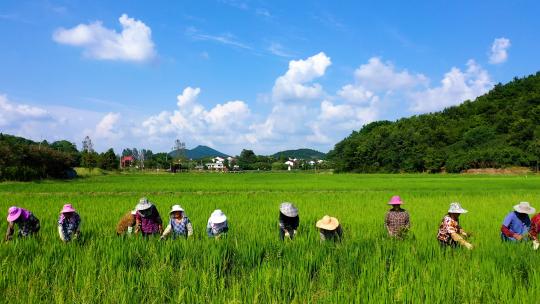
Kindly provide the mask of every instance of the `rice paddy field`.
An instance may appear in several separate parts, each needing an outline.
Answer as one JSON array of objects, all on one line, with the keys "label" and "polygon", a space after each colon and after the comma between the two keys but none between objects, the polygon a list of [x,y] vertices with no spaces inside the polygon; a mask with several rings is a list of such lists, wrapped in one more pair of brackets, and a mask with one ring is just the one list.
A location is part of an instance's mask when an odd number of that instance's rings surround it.
[{"label": "rice paddy field", "polygon": [[[29,209],[40,219],[42,228],[37,237],[0,244],[0,301],[14,303],[46,302],[63,303],[336,303],[396,302],[406,303],[537,303],[540,298],[540,252],[533,251],[530,243],[508,244],[500,242],[499,229],[504,216],[520,201],[527,201],[540,210],[540,176],[388,175],[370,175],[286,173],[240,174],[114,175],[96,176],[69,181],[47,181],[28,183],[0,183],[0,207],[5,217],[9,206],[16,205]],[[171,205],[178,203],[184,207],[194,226],[194,236],[189,240],[161,241],[157,238],[120,238],[115,235],[115,224],[125,212],[132,209],[142,195],[154,202],[165,220]],[[472,232],[473,251],[441,249],[436,239],[439,224],[451,201],[458,201],[470,212],[459,218],[464,229]],[[406,202],[404,208],[410,212],[412,227],[408,238],[402,242],[388,239],[383,225],[386,203],[392,195],[400,195]],[[82,239],[64,245],[57,236],[56,225],[59,210],[65,202],[71,202],[82,217]],[[299,236],[293,241],[280,242],[278,236],[278,208],[281,201],[294,202],[300,211]],[[325,214],[338,217],[344,230],[344,240],[340,244],[320,243],[314,223]],[[230,231],[227,238],[216,241],[206,237],[205,228],[209,214],[216,208],[222,209],[229,218]],[[4,217],[0,228],[5,231],[7,223]]]}]

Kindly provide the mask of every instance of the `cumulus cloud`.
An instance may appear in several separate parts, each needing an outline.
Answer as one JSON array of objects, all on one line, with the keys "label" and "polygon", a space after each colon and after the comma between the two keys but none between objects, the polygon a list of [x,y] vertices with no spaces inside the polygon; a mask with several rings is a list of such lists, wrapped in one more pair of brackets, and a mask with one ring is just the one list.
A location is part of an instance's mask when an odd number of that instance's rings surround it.
[{"label": "cumulus cloud", "polygon": [[120,113],[107,113],[99,122],[96,126],[94,134],[95,138],[109,139],[110,140],[119,139],[123,135],[121,131],[116,130],[116,126],[120,118]]},{"label": "cumulus cloud", "polygon": [[467,68],[464,72],[458,68],[454,67],[448,72],[444,76],[440,83],[440,86],[412,93],[411,96],[413,102],[411,108],[412,112],[429,112],[441,110],[447,107],[459,104],[466,100],[472,100],[478,96],[487,92],[493,85],[490,76],[487,71],[480,66],[473,60],[467,61]]},{"label": "cumulus cloud", "polygon": [[326,70],[331,64],[331,60],[325,53],[321,52],[320,53],[304,60],[293,60],[289,62],[289,67],[287,72],[276,80],[272,92],[272,97],[274,101],[296,100],[306,100],[318,98],[324,93],[321,85],[317,83],[311,84],[314,79],[321,77],[325,74]]},{"label": "cumulus cloud", "polygon": [[198,98],[201,92],[200,88],[186,87],[181,94],[177,96],[177,104],[178,108],[172,111],[163,111],[160,113],[149,117],[142,122],[142,126],[144,130],[142,135],[157,139],[162,136],[181,135],[184,139],[188,138],[208,145],[236,143],[242,136],[242,130],[246,130],[249,123],[245,124],[244,120],[249,120],[251,115],[249,107],[245,102],[238,100],[229,101],[222,104],[217,104],[208,110],[198,102]]},{"label": "cumulus cloud", "polygon": [[32,106],[25,104],[16,103],[9,100],[6,95],[0,95],[0,127],[10,127],[19,126],[24,124],[30,121],[39,121],[48,120],[52,118],[49,112],[43,108]]},{"label": "cumulus cloud", "polygon": [[155,56],[154,44],[151,37],[151,29],[141,21],[128,17],[125,13],[118,19],[122,28],[121,32],[104,27],[101,21],[96,21],[89,24],[80,24],[70,29],[60,28],[53,33],[53,39],[57,43],[80,47],[84,48],[84,53],[87,57],[104,60],[145,61]]},{"label": "cumulus cloud", "polygon": [[393,64],[389,62],[382,62],[379,57],[373,57],[368,60],[368,63],[361,65],[354,73],[356,82],[366,89],[374,91],[379,91],[400,90],[413,88],[422,85],[426,85],[428,81],[427,77],[422,74],[413,74],[408,72],[407,70],[397,71]]},{"label": "cumulus cloud", "polygon": [[508,55],[507,51],[509,47],[510,49],[511,44],[510,40],[506,38],[502,37],[503,38],[497,38],[493,41],[489,55],[489,63],[492,64],[500,64],[506,62]]}]

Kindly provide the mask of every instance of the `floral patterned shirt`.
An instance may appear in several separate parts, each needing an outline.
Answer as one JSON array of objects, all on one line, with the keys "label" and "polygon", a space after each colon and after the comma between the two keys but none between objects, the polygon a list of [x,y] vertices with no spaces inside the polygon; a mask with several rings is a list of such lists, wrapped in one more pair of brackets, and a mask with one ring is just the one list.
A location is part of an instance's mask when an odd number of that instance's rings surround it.
[{"label": "floral patterned shirt", "polygon": [[462,230],[460,226],[458,221],[453,219],[450,215],[446,215],[443,219],[441,223],[438,231],[437,238],[440,242],[446,245],[456,245],[456,242],[452,239],[451,234],[455,233],[460,234]]},{"label": "floral patterned shirt", "polygon": [[63,235],[65,241],[70,241],[75,233],[78,231],[81,220],[79,215],[75,213],[74,212],[72,216],[68,218],[63,215],[65,214],[61,214],[58,221],[58,224],[61,229],[61,231]]}]

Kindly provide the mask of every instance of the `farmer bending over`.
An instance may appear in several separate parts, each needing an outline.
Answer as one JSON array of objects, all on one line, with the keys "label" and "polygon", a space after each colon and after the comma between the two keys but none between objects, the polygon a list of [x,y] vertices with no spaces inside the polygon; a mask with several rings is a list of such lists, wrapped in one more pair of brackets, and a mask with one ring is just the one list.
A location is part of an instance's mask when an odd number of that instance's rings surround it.
[{"label": "farmer bending over", "polygon": [[189,219],[185,214],[184,209],[179,205],[174,205],[171,209],[170,214],[170,218],[168,226],[165,229],[160,239],[165,239],[168,235],[172,233],[173,240],[179,237],[187,238],[193,235],[193,230],[192,225]]},{"label": "farmer bending over", "polygon": [[316,227],[319,228],[320,240],[322,241],[331,240],[335,242],[338,241],[340,242],[342,239],[342,229],[340,224],[337,218],[326,215],[316,223]]},{"label": "farmer bending over", "polygon": [[283,240],[286,238],[293,239],[296,234],[299,225],[299,221],[298,210],[292,203],[284,202],[280,205],[279,224],[280,239]]},{"label": "farmer bending over", "polygon": [[228,232],[228,224],[226,215],[219,209],[215,209],[209,217],[206,230],[209,237],[212,237],[216,239],[220,238]]},{"label": "farmer bending over", "polygon": [[520,241],[527,237],[529,230],[531,226],[531,221],[528,214],[535,214],[535,208],[531,207],[528,202],[520,202],[519,204],[514,206],[514,211],[511,211],[505,218],[501,227],[501,237],[503,241],[509,241],[513,242]]},{"label": "farmer bending over", "polygon": [[18,238],[26,237],[38,232],[40,229],[40,223],[38,219],[29,211],[19,207],[13,206],[9,208],[8,213],[7,219],[8,223],[7,231],[5,237],[5,241],[8,241],[12,239],[15,229],[15,224],[19,225],[18,226]]},{"label": "farmer bending over", "polygon": [[443,219],[440,225],[438,233],[437,238],[442,247],[457,247],[458,244],[470,250],[474,248],[472,245],[464,239],[470,236],[463,230],[459,224],[459,215],[469,212],[462,208],[460,204],[456,202],[450,204],[450,209],[449,207],[448,213]]},{"label": "farmer bending over", "polygon": [[77,239],[80,234],[80,225],[81,221],[80,217],[76,211],[71,204],[65,204],[62,209],[58,220],[58,231],[60,239],[64,242],[68,242],[74,239]]},{"label": "farmer bending over", "polygon": [[538,237],[538,235],[540,231],[540,213],[537,213],[531,220],[531,228],[529,233],[531,237],[533,240],[533,249],[536,250],[540,247],[540,241]]},{"label": "farmer bending over", "polygon": [[148,201],[147,198],[141,198],[139,202],[136,207],[137,212],[135,216],[136,221],[135,228],[135,234],[141,233],[144,236],[161,234],[162,230],[162,220],[157,209],[154,204]]}]

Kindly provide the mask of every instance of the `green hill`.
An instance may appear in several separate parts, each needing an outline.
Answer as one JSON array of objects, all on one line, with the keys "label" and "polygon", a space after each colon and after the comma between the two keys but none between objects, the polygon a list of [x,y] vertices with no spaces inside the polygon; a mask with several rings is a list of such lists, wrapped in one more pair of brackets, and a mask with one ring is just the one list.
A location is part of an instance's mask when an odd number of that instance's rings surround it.
[{"label": "green hill", "polygon": [[209,157],[228,157],[228,155],[211,148],[206,146],[202,146],[200,145],[192,149],[185,149],[184,151],[178,150],[173,151],[169,153],[169,156],[174,158],[179,156],[183,154],[186,158],[191,159],[195,159],[193,160]]},{"label": "green hill", "polygon": [[374,172],[438,172],[442,171],[457,172],[472,168],[492,168],[511,166],[525,166],[536,167],[540,158],[540,71],[534,75],[519,79],[517,78],[505,85],[498,84],[489,92],[473,101],[466,101],[461,105],[448,108],[439,112],[404,118],[393,122],[383,121],[374,122],[364,126],[361,130],[352,132],[348,137],[336,144],[333,150],[329,152],[327,158],[335,161],[337,171]]},{"label": "green hill", "polygon": [[279,157],[283,156],[287,158],[308,159],[321,159],[325,158],[326,154],[312,149],[297,149],[295,150],[287,150],[275,153],[275,154],[271,155],[276,158],[281,158]]}]

